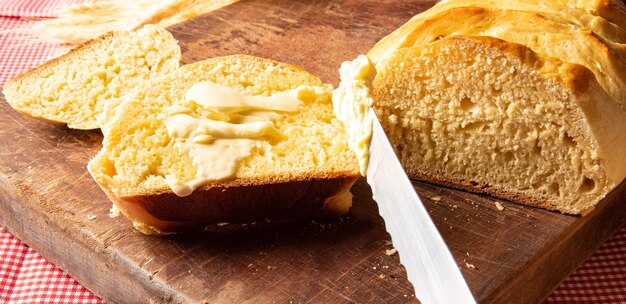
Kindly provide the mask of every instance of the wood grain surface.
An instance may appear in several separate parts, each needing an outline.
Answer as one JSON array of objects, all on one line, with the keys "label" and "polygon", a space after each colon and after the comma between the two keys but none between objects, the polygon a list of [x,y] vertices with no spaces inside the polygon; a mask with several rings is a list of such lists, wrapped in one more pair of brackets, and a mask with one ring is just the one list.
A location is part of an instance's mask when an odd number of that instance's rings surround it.
[{"label": "wood grain surface", "polygon": [[[385,251],[392,247],[366,183],[361,179],[354,187],[354,206],[347,216],[284,224],[262,222],[246,225],[227,225],[220,230],[168,238],[145,236],[135,231],[124,217],[109,218],[110,203],[86,171],[86,163],[99,150],[102,137],[98,131],[76,131],[21,116],[0,99],[0,224],[110,303],[185,302],[233,303],[400,303],[416,301],[397,255],[386,256]],[[626,183],[615,190],[590,214],[584,217],[569,216],[518,205],[488,197],[416,182],[415,186],[454,255],[476,299],[485,303],[531,303],[540,301],[624,223]],[[417,13],[433,5],[433,0],[412,4],[407,1],[243,1],[171,28],[183,48],[183,61],[187,63],[215,56],[239,53],[256,55],[299,65],[336,86],[338,80],[337,70],[341,62],[366,51],[378,40]],[[505,210],[498,210],[494,202],[500,202]]]}]

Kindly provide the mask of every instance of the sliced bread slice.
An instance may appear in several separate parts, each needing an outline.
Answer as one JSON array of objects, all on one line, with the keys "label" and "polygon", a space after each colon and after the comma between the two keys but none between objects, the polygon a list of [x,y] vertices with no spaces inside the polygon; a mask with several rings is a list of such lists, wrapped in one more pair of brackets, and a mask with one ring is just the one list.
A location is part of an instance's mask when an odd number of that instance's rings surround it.
[{"label": "sliced bread slice", "polygon": [[[347,145],[347,135],[341,123],[334,117],[331,99],[332,87],[298,67],[250,56],[237,55],[210,59],[185,66],[172,73],[143,83],[132,94],[125,96],[107,123],[102,149],[88,165],[89,172],[121,212],[132,221],[136,228],[146,234],[168,233],[199,228],[222,222],[243,223],[266,219],[295,219],[314,216],[320,212],[338,214],[345,213],[351,205],[350,187],[360,175],[357,160]],[[173,115],[184,113],[201,120],[208,118],[219,120],[214,128],[239,128],[237,117],[222,118],[236,112],[246,117],[240,109],[228,107],[238,93],[249,97],[274,96],[273,105],[297,95],[299,102],[298,110],[270,114],[273,124],[271,132],[262,132],[259,138],[266,140],[264,144],[250,148],[249,153],[235,160],[232,174],[202,179],[195,190],[179,186],[197,181],[199,177],[213,176],[224,167],[229,158],[240,151],[234,148],[223,153],[201,159],[195,158],[196,152],[222,140],[236,138],[235,134],[194,135],[194,142],[203,145],[195,150],[185,148],[181,133],[170,128]],[[211,102],[222,103],[215,107],[207,107],[190,96],[197,86],[206,86],[225,90],[225,98],[211,98]],[[212,161],[214,165],[204,168],[204,164]],[[195,132],[201,129],[187,128]]]},{"label": "sliced bread slice", "polygon": [[626,115],[598,84],[593,74],[583,66],[541,56],[525,46],[489,37],[473,37],[451,36],[427,43],[399,49],[378,72],[373,82],[373,97],[374,107],[406,170],[411,177],[492,195],[525,204],[575,214],[587,212],[626,177]]},{"label": "sliced bread slice", "polygon": [[3,91],[7,101],[14,109],[26,115],[47,121],[67,124],[69,128],[82,129],[98,129],[97,115],[101,113],[104,105],[108,100],[125,95],[148,79],[171,72],[179,67],[180,49],[176,41],[168,31],[156,26],[148,25],[136,31],[130,32],[114,32],[84,43],[69,52],[13,79],[4,86]]}]

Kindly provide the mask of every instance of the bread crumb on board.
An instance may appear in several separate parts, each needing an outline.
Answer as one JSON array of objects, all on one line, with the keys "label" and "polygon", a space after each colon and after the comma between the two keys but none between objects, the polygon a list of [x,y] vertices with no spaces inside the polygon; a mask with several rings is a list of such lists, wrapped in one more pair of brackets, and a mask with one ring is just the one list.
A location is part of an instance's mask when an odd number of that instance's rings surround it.
[{"label": "bread crumb on board", "polygon": [[502,203],[496,202],[495,201],[495,205],[498,210],[501,211],[505,209],[501,204]]},{"label": "bread crumb on board", "polygon": [[109,217],[112,218],[118,217],[121,213],[119,209],[114,205],[113,205],[110,210],[109,213]]},{"label": "bread crumb on board", "polygon": [[97,218],[97,215],[87,215],[87,219],[89,220],[93,220]]},{"label": "bread crumb on board", "polygon": [[385,250],[385,254],[388,256],[391,256],[397,253],[397,249],[396,248],[393,248]]},{"label": "bread crumb on board", "polygon": [[475,265],[465,262],[466,267],[469,268],[474,269],[476,268]]},{"label": "bread crumb on board", "polygon": [[430,198],[432,199],[430,200],[437,202],[441,201],[442,197],[440,196],[434,196]]}]

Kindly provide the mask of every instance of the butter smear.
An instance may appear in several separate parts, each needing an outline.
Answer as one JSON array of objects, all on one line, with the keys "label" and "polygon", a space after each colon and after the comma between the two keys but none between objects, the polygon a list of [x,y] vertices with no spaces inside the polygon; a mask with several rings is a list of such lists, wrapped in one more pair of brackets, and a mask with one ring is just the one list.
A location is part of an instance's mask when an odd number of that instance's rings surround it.
[{"label": "butter smear", "polygon": [[376,68],[366,55],[359,55],[355,60],[343,62],[339,70],[341,82],[339,86],[333,93],[333,100],[334,113],[343,123],[349,135],[349,146],[351,150],[355,152],[359,162],[360,172],[365,177],[367,169],[369,157],[369,146],[372,135],[372,115],[370,111],[372,104],[371,92],[372,82],[376,74]]},{"label": "butter smear", "polygon": [[250,95],[234,89],[217,85],[210,82],[200,82],[195,84],[187,91],[184,101],[179,105],[173,105],[167,109],[167,115],[163,120],[169,135],[176,140],[175,146],[183,153],[188,153],[197,169],[196,175],[192,180],[182,181],[173,175],[165,175],[166,182],[175,194],[182,197],[190,195],[194,190],[210,181],[222,180],[233,176],[236,172],[239,161],[251,155],[254,149],[268,149],[271,143],[281,139],[281,135],[273,123],[283,115],[298,111],[302,95],[305,95],[316,88],[301,87],[267,96],[257,95]]}]

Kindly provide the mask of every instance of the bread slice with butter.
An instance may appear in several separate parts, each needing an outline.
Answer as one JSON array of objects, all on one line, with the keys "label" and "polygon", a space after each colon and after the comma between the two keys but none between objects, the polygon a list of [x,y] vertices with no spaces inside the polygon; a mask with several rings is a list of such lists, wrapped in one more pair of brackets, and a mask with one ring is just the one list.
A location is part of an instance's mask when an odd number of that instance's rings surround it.
[{"label": "bread slice with butter", "polygon": [[174,72],[139,85],[136,91],[122,98],[119,106],[107,117],[102,150],[88,164],[89,172],[121,212],[132,221],[136,228],[145,234],[160,234],[200,228],[221,222],[243,223],[266,219],[296,219],[324,212],[335,214],[345,213],[351,205],[350,187],[360,175],[357,160],[347,145],[347,135],[341,123],[334,117],[331,98],[332,87],[298,67],[250,56],[237,55],[210,59],[185,66]]},{"label": "bread slice with butter", "polygon": [[69,128],[82,129],[95,129],[99,127],[97,119],[107,101],[125,95],[148,79],[174,71],[179,67],[181,52],[177,42],[169,32],[157,26],[148,25],[136,31],[130,32],[113,32],[82,44],[69,52],[13,79],[4,86],[3,91],[7,101],[15,110],[32,117],[51,122],[67,124]]}]

